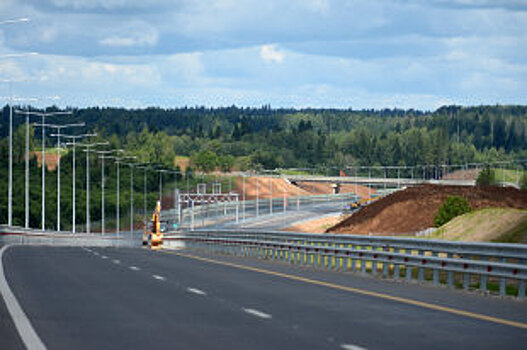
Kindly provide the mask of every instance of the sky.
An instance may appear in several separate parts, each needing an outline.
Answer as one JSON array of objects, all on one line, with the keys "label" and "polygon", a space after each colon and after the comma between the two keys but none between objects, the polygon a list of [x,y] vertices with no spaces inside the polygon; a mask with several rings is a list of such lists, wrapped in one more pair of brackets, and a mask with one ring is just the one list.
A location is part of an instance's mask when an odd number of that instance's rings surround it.
[{"label": "sky", "polygon": [[433,110],[443,105],[527,104],[527,0],[0,0],[0,22],[18,18],[30,18],[25,22],[0,24],[0,97],[6,104],[11,100],[39,106],[56,105],[63,107],[113,106],[126,108],[200,106],[262,106],[304,108],[395,108]]}]

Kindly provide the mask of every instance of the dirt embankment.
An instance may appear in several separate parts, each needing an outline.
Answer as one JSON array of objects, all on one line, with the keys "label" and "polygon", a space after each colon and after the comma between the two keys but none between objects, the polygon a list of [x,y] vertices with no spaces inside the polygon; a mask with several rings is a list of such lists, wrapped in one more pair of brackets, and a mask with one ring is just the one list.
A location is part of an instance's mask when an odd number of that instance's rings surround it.
[{"label": "dirt embankment", "polygon": [[[251,200],[256,199],[256,195],[258,192],[258,198],[263,199],[272,197],[275,198],[280,198],[294,196],[304,196],[311,195],[311,193],[280,178],[262,177],[245,177],[245,196],[246,200]],[[243,182],[242,178],[237,178],[234,183],[237,191],[241,194],[243,189]]]},{"label": "dirt embankment", "polygon": [[336,224],[342,220],[342,215],[336,215],[334,216],[326,216],[324,217],[297,223],[282,230],[285,231],[296,232],[311,233],[323,233],[330,227]]},{"label": "dirt embankment", "polygon": [[[317,195],[332,194],[333,192],[333,188],[330,183],[324,183],[302,182],[298,182],[297,186],[309,193]],[[339,192],[342,193],[353,193],[357,194],[362,198],[369,198],[372,194],[376,193],[376,190],[366,186],[351,184],[341,184]]]},{"label": "dirt embankment", "polygon": [[368,205],[345,220],[326,231],[333,233],[369,234],[389,235],[394,234],[408,234],[424,230],[434,226],[434,218],[439,208],[449,195],[460,195],[467,199],[473,209],[478,209],[494,207],[523,209],[527,208],[527,190],[519,190],[512,188],[503,188],[495,187],[483,188],[456,186],[423,185],[406,189],[392,194]]}]

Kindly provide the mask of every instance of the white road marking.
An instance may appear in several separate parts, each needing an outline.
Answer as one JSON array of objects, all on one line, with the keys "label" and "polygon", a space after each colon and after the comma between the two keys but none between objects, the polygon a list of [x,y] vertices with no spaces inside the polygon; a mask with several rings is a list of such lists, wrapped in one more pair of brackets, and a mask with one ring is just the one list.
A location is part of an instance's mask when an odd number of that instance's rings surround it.
[{"label": "white road marking", "polygon": [[47,349],[32,326],[30,321],[27,317],[10,288],[5,277],[2,259],[4,252],[12,245],[6,245],[0,249],[0,293],[4,300],[11,317],[20,336],[27,349],[33,350],[34,349]]},{"label": "white road marking", "polygon": [[165,281],[166,279],[165,277],[157,275],[153,274],[155,275],[152,275],[152,277],[158,280]]},{"label": "white road marking", "polygon": [[267,314],[263,312],[253,309],[247,308],[243,308],[242,310],[247,313],[260,318],[267,319],[268,319],[272,318],[272,315]]},{"label": "white road marking", "polygon": [[134,266],[130,266],[129,269],[135,271],[141,270],[137,267],[135,266]]},{"label": "white road marking", "polygon": [[108,257],[104,255],[102,255],[101,258],[103,259],[107,259]]},{"label": "white road marking", "polygon": [[99,255],[99,253],[95,251],[92,253],[97,256]]},{"label": "white road marking", "polygon": [[367,350],[367,349],[356,345],[346,344],[341,344],[341,349],[346,350]]},{"label": "white road marking", "polygon": [[189,288],[191,287],[187,288],[187,291],[191,293],[195,293],[194,294],[206,296],[207,294],[207,293],[201,290],[194,288]]},{"label": "white road marking", "polygon": [[116,264],[120,264],[120,260],[116,259],[115,259],[112,261]]}]

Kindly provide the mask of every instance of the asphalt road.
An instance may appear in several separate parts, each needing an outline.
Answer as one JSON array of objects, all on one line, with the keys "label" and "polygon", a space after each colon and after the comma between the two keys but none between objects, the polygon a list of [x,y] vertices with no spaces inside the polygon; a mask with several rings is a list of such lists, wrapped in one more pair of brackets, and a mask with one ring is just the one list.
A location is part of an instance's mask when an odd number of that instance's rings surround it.
[{"label": "asphalt road", "polygon": [[284,213],[283,211],[283,207],[278,206],[273,210],[273,214],[269,214],[269,209],[267,206],[266,210],[261,210],[259,217],[252,216],[244,220],[240,220],[238,224],[233,220],[231,220],[218,224],[211,225],[204,228],[218,229],[239,228],[254,229],[277,230],[283,229],[301,221],[312,220],[326,216],[330,214],[341,214],[344,204],[341,202],[329,202],[327,203],[318,203],[314,206],[304,206],[297,210],[296,207]]},{"label": "asphalt road", "polygon": [[[3,259],[5,274],[10,287],[43,343],[50,349],[341,349],[466,349],[470,347],[481,349],[524,349],[527,343],[527,303],[444,289],[381,280],[348,273],[325,272],[268,261],[182,252],[199,257],[182,256],[172,252],[154,252],[143,249],[121,248],[70,248],[19,246],[6,249]],[[22,348],[21,343],[4,305],[0,304],[0,349]],[[394,300],[389,296],[418,301],[469,312],[465,315],[432,309]],[[359,293],[333,288],[328,284],[359,288],[367,293]],[[526,328],[504,324],[500,319],[513,320]],[[483,314],[496,319],[483,320],[475,316]],[[312,281],[323,281],[324,285]]]}]

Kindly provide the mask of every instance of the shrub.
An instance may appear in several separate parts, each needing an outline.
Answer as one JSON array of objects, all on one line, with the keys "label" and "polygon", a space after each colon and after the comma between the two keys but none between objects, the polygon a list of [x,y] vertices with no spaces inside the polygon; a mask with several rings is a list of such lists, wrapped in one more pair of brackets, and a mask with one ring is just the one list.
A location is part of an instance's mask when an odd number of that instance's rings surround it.
[{"label": "shrub", "polygon": [[527,172],[523,172],[523,174],[520,180],[520,181],[519,185],[521,189],[527,189]]},{"label": "shrub", "polygon": [[493,169],[490,169],[489,165],[486,165],[484,169],[480,172],[476,180],[476,186],[480,187],[491,186],[495,185],[496,183],[495,173]]},{"label": "shrub", "polygon": [[466,213],[471,211],[470,205],[466,199],[460,196],[448,196],[443,205],[439,208],[438,212],[435,217],[434,222],[435,226],[439,227],[445,224],[454,218],[458,216]]}]

